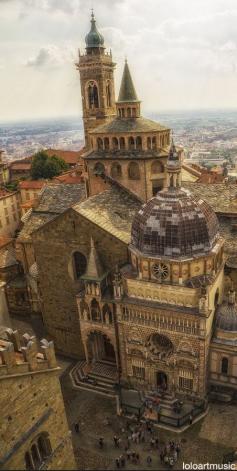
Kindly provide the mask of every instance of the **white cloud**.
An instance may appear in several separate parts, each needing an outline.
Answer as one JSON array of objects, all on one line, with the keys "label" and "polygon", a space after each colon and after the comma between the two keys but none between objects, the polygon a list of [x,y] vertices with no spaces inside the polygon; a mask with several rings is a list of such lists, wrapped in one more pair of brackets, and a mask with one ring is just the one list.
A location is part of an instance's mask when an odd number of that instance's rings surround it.
[{"label": "white cloud", "polygon": [[40,50],[33,56],[28,59],[25,63],[26,66],[33,67],[57,67],[69,62],[69,63],[74,61],[76,57],[75,51],[72,47],[63,45],[65,46],[62,49],[54,45],[48,45],[48,46],[40,48]]}]

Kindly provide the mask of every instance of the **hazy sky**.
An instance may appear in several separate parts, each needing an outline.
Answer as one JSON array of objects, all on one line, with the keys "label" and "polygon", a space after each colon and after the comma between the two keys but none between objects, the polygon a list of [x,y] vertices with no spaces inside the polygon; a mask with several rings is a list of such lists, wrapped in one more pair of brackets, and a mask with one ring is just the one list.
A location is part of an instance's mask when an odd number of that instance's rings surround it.
[{"label": "hazy sky", "polygon": [[22,0],[0,0],[0,121],[13,119],[45,117],[81,114],[81,105],[79,77],[74,65],[78,47],[84,49],[84,37],[90,27],[90,7],[94,7],[98,27],[105,38],[105,45],[112,50],[114,59],[117,63],[116,76],[116,88],[118,92],[125,55],[127,57],[139,97],[143,102],[143,113],[156,112],[173,109],[218,108],[237,107],[237,0],[93,0]]}]

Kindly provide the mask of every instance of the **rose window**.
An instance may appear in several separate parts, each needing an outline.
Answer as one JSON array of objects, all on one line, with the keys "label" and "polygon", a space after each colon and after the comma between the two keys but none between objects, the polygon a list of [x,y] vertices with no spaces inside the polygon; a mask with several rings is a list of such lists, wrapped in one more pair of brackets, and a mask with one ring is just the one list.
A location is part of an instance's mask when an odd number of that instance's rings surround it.
[{"label": "rose window", "polygon": [[168,276],[169,272],[167,265],[166,265],[162,263],[158,264],[154,264],[152,268],[153,273],[155,277],[161,279],[165,280]]}]

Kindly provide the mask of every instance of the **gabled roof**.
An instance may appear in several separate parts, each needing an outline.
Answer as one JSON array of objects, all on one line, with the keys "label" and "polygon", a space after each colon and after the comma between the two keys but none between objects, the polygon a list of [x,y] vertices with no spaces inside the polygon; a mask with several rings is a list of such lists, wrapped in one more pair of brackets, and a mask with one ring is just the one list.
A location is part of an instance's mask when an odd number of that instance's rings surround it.
[{"label": "gabled roof", "polygon": [[17,241],[30,241],[32,233],[48,222],[52,220],[59,215],[78,202],[84,199],[86,195],[85,192],[85,184],[63,184],[52,184],[44,187],[40,196],[38,206],[26,213],[22,219],[24,225],[18,237]]},{"label": "gabled roof", "polygon": [[134,197],[126,192],[113,186],[112,188],[89,198],[84,201],[73,206],[73,210],[74,210],[93,223],[126,244],[130,244],[131,234],[131,227],[133,219],[136,213],[141,208],[141,203]]}]

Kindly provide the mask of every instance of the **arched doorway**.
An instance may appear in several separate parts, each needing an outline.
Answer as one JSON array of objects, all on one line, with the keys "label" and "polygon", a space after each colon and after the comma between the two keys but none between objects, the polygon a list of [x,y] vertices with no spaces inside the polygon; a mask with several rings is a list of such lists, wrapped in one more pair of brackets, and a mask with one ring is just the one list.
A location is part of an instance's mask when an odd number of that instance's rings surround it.
[{"label": "arched doorway", "polygon": [[162,371],[158,371],[157,374],[157,388],[162,389],[164,391],[168,390],[167,389],[168,383],[168,379],[166,373],[165,373]]},{"label": "arched doorway", "polygon": [[89,361],[104,361],[112,363],[116,363],[116,357],[114,347],[110,340],[106,335],[99,331],[94,331],[89,333],[87,340],[87,344],[88,358]]}]

